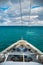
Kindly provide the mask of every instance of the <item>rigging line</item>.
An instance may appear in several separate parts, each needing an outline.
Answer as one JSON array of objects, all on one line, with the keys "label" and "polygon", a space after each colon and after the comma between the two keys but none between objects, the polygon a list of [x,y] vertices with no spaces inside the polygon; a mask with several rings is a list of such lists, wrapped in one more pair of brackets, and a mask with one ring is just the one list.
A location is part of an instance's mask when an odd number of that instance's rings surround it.
[{"label": "rigging line", "polygon": [[20,7],[20,11],[21,19],[21,25],[22,23],[22,9],[21,4],[21,0],[19,0]]},{"label": "rigging line", "polygon": [[30,7],[28,15],[29,15],[29,19],[27,20],[23,20],[22,18],[22,21],[28,22],[28,25],[30,21],[31,22],[30,18],[31,20],[30,15],[31,17],[31,0],[29,0],[30,4],[29,3]]},{"label": "rigging line", "polygon": [[[23,24],[23,23],[22,20],[23,22],[22,15],[22,9],[21,4],[21,0],[19,0],[20,7],[20,11],[21,19],[21,24]],[[29,0],[30,1],[30,5],[29,14],[29,18],[28,25],[29,23],[30,22],[31,22],[30,18],[31,19],[30,17],[31,13],[31,1]],[[25,20],[24,19],[24,21],[25,21]]]},{"label": "rigging line", "polygon": [[29,15],[29,20],[28,25],[29,23],[30,21],[31,23],[31,17],[30,19],[31,13],[31,0],[29,0],[30,4]]}]

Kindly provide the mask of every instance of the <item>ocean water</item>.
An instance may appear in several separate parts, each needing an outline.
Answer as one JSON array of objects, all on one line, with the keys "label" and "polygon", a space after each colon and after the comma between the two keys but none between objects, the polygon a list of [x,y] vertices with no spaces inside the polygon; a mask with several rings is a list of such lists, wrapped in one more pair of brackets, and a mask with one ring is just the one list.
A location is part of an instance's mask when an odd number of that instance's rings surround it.
[{"label": "ocean water", "polygon": [[0,26],[0,52],[15,42],[21,39],[22,36],[23,38],[23,39],[29,42],[35,46],[43,52],[43,26],[40,27],[39,25],[39,27],[37,26],[30,27],[26,26]]}]

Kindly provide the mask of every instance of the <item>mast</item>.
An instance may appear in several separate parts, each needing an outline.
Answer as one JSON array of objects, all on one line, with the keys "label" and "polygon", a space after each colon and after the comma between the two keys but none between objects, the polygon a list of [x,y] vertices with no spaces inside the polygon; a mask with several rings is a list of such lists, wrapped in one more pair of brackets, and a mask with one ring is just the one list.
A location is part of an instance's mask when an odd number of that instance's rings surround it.
[{"label": "mast", "polygon": [[22,9],[21,4],[21,0],[19,0],[20,7],[20,11],[21,21],[21,25],[22,23]]},{"label": "mast", "polygon": [[[21,24],[23,24],[23,21],[26,21],[22,19],[22,9],[21,0],[19,0],[20,8],[20,12],[21,20]],[[30,21],[31,24],[30,15],[31,17],[31,0],[29,0],[30,4],[29,15],[29,17],[28,26]],[[25,4],[24,3],[24,5],[25,5]]]},{"label": "mast", "polygon": [[30,21],[31,23],[31,17],[30,19],[31,13],[31,0],[29,0],[30,4],[29,15],[29,19],[28,26]]}]

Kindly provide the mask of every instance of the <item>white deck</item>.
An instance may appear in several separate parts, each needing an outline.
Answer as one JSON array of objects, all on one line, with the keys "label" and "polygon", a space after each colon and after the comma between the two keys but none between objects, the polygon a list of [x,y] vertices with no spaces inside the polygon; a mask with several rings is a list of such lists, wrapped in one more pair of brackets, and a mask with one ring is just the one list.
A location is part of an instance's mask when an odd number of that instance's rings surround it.
[{"label": "white deck", "polygon": [[[11,65],[17,65],[19,63],[19,65],[23,65],[24,64],[24,65],[33,65],[30,63],[29,59],[34,62],[39,62],[38,64],[37,63],[33,64],[34,65],[37,64],[37,65],[41,65],[40,63],[42,63],[43,62],[43,55],[42,55],[43,53],[38,49],[31,44],[24,40],[19,40],[19,41],[17,41],[16,43],[13,44],[4,50],[4,51],[1,52],[2,55],[0,55],[0,58],[2,58],[4,53],[4,54],[5,57],[4,58],[6,57],[5,62],[3,63],[3,65],[9,65],[11,63]],[[20,61],[21,57],[23,60],[21,61],[21,62],[18,62],[18,61],[14,62],[16,60],[16,56],[14,56],[14,55],[19,55],[20,56],[20,59],[17,57],[19,61]],[[12,59],[12,61],[7,63],[6,61],[8,57],[8,61]],[[24,62],[22,62],[22,61],[24,61],[24,59],[25,59],[25,61],[29,61],[24,63]],[[23,57],[20,56],[21,54]],[[11,55],[10,58],[9,55]],[[25,56],[28,56],[25,58]],[[40,62],[40,59],[41,59],[41,62]],[[40,57],[40,55],[42,56]],[[2,61],[1,59],[0,61]],[[13,55],[13,58],[12,55]],[[18,50],[19,49],[19,51]],[[26,50],[26,49],[28,49]],[[25,51],[24,50],[25,50]],[[37,55],[37,56],[36,56]],[[2,57],[1,57],[2,56]],[[13,61],[13,62],[12,62]],[[17,63],[16,63],[17,62]]]},{"label": "white deck", "polygon": [[42,65],[42,64],[34,62],[3,62],[5,63],[1,63],[0,65],[10,65],[8,64],[13,65]]},{"label": "white deck", "polygon": [[30,46],[32,50],[33,49],[35,52],[36,50],[38,54],[43,54],[42,52],[30,43],[24,40],[20,40],[18,41],[7,48],[0,53],[6,53],[7,52],[16,45],[19,44],[19,45],[23,43],[24,46],[25,44]]}]

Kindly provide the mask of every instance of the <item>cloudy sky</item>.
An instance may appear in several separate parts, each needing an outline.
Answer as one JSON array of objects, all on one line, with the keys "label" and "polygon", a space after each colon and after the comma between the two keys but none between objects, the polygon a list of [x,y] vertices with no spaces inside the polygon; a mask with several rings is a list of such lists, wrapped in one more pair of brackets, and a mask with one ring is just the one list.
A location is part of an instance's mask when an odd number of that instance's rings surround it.
[{"label": "cloudy sky", "polygon": [[[17,25],[22,26],[20,25],[29,26],[43,26],[43,0],[0,0],[0,26],[17,26],[15,25],[19,26]],[[20,6],[20,1],[21,3],[21,9]],[[22,14],[22,18],[21,16]]]}]

